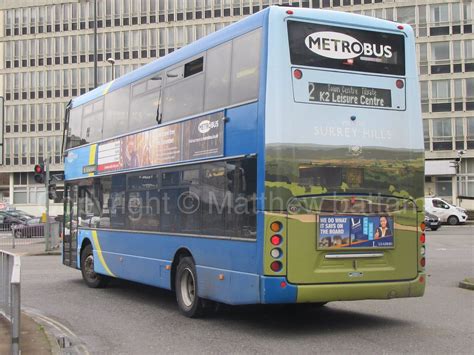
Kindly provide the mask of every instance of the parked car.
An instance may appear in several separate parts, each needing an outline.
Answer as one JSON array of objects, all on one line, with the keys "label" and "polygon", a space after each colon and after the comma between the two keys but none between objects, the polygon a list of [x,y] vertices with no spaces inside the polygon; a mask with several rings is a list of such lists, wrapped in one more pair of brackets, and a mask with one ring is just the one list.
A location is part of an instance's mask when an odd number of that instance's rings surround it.
[{"label": "parked car", "polygon": [[44,224],[40,223],[33,219],[28,220],[28,221],[12,225],[11,229],[13,234],[15,238],[23,238],[44,237]]},{"label": "parked car", "polygon": [[26,219],[18,217],[19,216],[12,216],[12,215],[5,211],[0,211],[0,230],[3,231],[10,231],[12,226],[18,224],[20,224],[26,222]]},{"label": "parked car", "polygon": [[440,228],[441,224],[439,218],[435,215],[426,211],[425,210],[425,215],[424,220],[426,227],[433,231],[435,231]]},{"label": "parked car", "polygon": [[456,225],[460,223],[464,223],[468,220],[467,212],[465,209],[455,206],[440,198],[436,197],[425,197],[425,210],[435,215],[439,218],[441,223],[447,223],[451,225]]},{"label": "parked car", "polygon": [[21,217],[29,219],[34,218],[36,218],[37,217],[33,215],[24,211],[20,210],[15,210],[11,211],[6,211],[12,213],[12,215],[16,215],[15,214]]}]

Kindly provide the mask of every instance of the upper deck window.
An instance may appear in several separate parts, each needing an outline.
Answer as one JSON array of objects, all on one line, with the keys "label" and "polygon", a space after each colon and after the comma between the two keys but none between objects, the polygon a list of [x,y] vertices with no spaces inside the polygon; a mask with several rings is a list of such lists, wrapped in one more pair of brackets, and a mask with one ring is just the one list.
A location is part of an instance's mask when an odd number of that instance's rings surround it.
[{"label": "upper deck window", "polygon": [[297,65],[364,72],[394,75],[405,75],[405,57],[404,36],[402,35],[325,25],[313,23],[288,21],[288,29],[291,63]]}]

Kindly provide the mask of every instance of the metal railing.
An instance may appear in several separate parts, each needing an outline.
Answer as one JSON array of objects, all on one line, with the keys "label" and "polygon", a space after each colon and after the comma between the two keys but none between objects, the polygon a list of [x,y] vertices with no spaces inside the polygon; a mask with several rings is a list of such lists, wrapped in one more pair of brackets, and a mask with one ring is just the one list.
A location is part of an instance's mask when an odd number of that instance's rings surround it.
[{"label": "metal railing", "polygon": [[19,354],[20,332],[21,306],[21,282],[20,278],[21,270],[21,264],[19,256],[0,250],[0,315],[3,315],[11,324],[11,354]]},{"label": "metal railing", "polygon": [[50,222],[49,226],[50,228],[50,238],[47,244],[45,238],[45,230],[47,226],[46,224],[14,224],[4,230],[0,229],[0,248],[4,248],[8,250],[14,249],[20,247],[27,247],[34,244],[40,244],[47,245],[46,251],[50,251],[59,248],[60,242],[61,222]]}]

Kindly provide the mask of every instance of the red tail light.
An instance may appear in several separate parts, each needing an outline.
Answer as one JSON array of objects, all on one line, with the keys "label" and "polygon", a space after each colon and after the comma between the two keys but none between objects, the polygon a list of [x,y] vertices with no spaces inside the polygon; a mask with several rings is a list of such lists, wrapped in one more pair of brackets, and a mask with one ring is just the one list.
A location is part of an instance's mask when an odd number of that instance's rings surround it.
[{"label": "red tail light", "polygon": [[275,261],[270,264],[270,267],[273,272],[277,272],[281,271],[282,267],[282,263],[278,261]]},{"label": "red tail light", "polygon": [[293,73],[294,77],[299,80],[300,79],[302,78],[303,74],[301,70],[297,69],[295,69]]},{"label": "red tail light", "polygon": [[424,231],[425,231],[426,226],[424,222],[423,221],[420,225],[421,230]]},{"label": "red tail light", "polygon": [[425,233],[421,233],[420,238],[420,242],[424,244],[426,240],[426,238]]},{"label": "red tail light", "polygon": [[280,235],[276,234],[272,236],[270,240],[271,244],[276,245],[280,245],[282,241],[282,237]]},{"label": "red tail light", "polygon": [[404,87],[404,83],[403,80],[399,80],[401,79],[397,80],[396,81],[396,86],[398,89],[402,89]]}]

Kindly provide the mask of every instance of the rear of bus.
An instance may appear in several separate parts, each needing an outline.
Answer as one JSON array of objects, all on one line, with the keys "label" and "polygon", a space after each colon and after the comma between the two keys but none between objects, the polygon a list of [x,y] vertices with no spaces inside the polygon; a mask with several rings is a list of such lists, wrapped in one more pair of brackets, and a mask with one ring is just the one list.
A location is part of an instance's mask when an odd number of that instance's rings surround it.
[{"label": "rear of bus", "polygon": [[353,14],[306,9],[277,7],[270,10],[268,24],[268,51],[265,114],[265,208],[262,297],[263,303],[306,302],[323,302],[339,300],[380,299],[423,296],[425,286],[423,212],[424,156],[419,90],[413,30],[409,26]]}]

